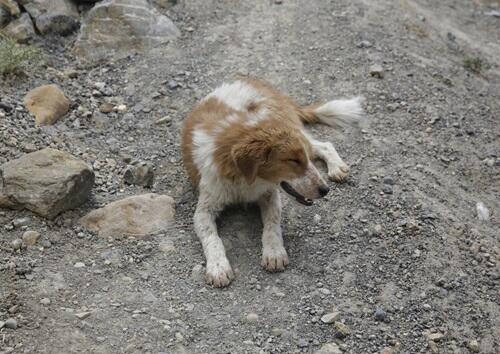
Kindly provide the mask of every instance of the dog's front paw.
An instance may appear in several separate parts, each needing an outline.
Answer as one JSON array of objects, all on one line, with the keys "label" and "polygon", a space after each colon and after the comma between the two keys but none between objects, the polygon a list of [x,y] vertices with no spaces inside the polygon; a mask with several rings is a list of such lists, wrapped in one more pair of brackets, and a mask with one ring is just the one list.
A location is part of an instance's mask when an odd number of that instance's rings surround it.
[{"label": "dog's front paw", "polygon": [[207,262],[207,269],[205,277],[207,284],[211,285],[215,287],[224,287],[229,285],[234,278],[234,274],[228,260],[226,259],[220,260],[220,259],[214,262]]},{"label": "dog's front paw", "polygon": [[271,272],[282,271],[289,263],[288,256],[286,250],[282,247],[280,248],[264,248],[263,251],[261,264],[266,270]]},{"label": "dog's front paw", "polygon": [[328,170],[328,175],[330,179],[336,182],[344,182],[347,178],[349,171],[349,167],[345,162],[341,161],[339,163],[333,166],[330,166]]}]

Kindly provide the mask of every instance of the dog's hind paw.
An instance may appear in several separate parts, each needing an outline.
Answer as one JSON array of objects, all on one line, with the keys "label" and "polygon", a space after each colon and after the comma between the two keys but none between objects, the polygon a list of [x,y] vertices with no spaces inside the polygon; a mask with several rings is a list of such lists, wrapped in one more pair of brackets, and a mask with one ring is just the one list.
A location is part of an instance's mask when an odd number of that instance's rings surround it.
[{"label": "dog's hind paw", "polygon": [[226,258],[226,260],[212,263],[207,263],[207,271],[205,277],[206,283],[215,287],[224,287],[229,285],[234,278],[234,273],[229,263]]},{"label": "dog's hind paw", "polygon": [[288,255],[284,248],[264,248],[263,252],[261,264],[263,268],[270,272],[283,271],[289,263]]},{"label": "dog's hind paw", "polygon": [[328,171],[328,175],[330,179],[336,182],[343,182],[347,179],[349,172],[349,166],[342,161],[342,162],[334,166],[329,166]]}]

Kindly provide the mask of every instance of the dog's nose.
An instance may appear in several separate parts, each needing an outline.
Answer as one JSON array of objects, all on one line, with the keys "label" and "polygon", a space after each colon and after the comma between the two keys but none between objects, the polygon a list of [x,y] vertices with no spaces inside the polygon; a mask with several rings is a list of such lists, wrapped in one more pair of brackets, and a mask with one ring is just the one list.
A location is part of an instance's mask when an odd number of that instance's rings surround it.
[{"label": "dog's nose", "polygon": [[320,196],[323,197],[327,195],[330,189],[329,187],[325,185],[326,186],[320,186],[318,189]]}]

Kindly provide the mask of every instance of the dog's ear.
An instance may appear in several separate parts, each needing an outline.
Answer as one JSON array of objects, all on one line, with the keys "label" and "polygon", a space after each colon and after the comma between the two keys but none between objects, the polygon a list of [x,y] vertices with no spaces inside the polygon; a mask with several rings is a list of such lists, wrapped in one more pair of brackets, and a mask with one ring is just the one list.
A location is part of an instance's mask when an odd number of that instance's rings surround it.
[{"label": "dog's ear", "polygon": [[271,152],[271,148],[266,148],[259,144],[254,143],[252,144],[237,144],[232,149],[232,158],[238,169],[242,174],[249,185],[254,183],[258,175],[259,167],[267,161]]}]

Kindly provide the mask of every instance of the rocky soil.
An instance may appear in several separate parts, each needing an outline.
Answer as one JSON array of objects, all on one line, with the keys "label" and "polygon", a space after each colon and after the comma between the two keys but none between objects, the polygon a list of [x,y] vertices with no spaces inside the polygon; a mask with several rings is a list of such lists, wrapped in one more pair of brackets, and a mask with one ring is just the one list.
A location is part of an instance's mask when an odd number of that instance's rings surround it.
[{"label": "rocky soil", "polygon": [[[430,0],[206,1],[184,0],[173,6],[154,10],[168,16],[180,31],[179,37],[136,55],[91,64],[82,60],[71,51],[79,31],[61,37],[52,33],[31,39],[43,49],[46,65],[0,81],[0,165],[46,147],[68,152],[93,168],[96,181],[89,201],[50,220],[26,210],[0,209],[0,353],[500,353],[500,175],[500,2],[483,0]],[[181,164],[178,135],[184,117],[196,101],[238,72],[268,80],[303,103],[364,94],[369,125],[365,130],[338,132],[324,126],[310,127],[315,136],[333,142],[352,170],[347,183],[335,185],[328,197],[307,209],[284,198],[283,232],[291,263],[285,272],[270,274],[260,268],[260,220],[253,206],[232,208],[222,216],[218,225],[237,279],[226,289],[212,289],[203,283],[204,257],[191,223],[196,198]],[[88,230],[79,224],[80,217],[113,201],[145,193],[169,194],[175,201],[176,219],[160,232],[146,237],[109,237]],[[67,114],[53,125],[37,126],[22,101],[27,92],[44,84],[57,84],[71,103]],[[87,11],[91,3],[78,10]]]}]

